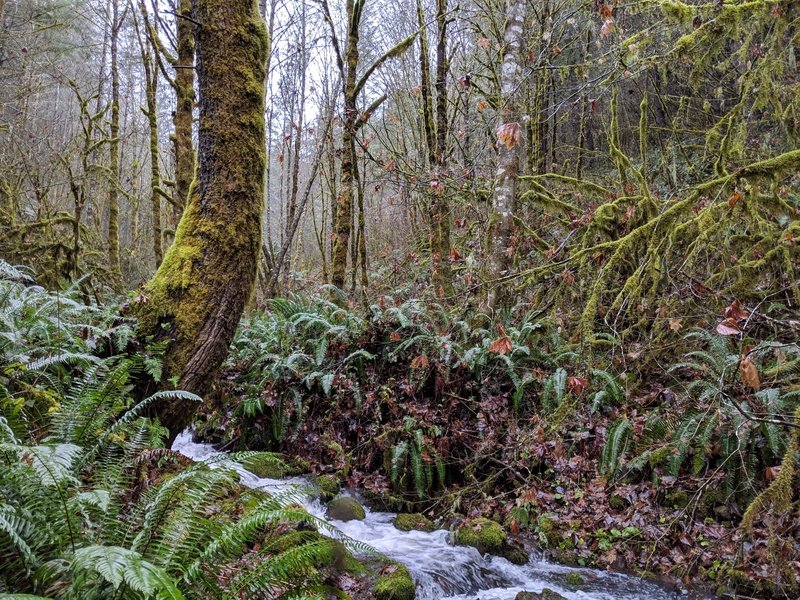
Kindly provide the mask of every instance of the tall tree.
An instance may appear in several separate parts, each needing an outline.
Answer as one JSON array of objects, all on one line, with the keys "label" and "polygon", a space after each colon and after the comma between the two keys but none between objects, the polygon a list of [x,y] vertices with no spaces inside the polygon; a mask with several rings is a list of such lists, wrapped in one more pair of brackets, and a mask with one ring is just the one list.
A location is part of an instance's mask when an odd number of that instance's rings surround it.
[{"label": "tall tree", "polygon": [[344,290],[347,264],[347,257],[353,225],[353,212],[358,172],[356,149],[357,133],[367,122],[372,113],[386,100],[387,95],[382,95],[370,104],[363,113],[359,114],[357,103],[360,95],[373,72],[387,60],[401,55],[411,46],[417,34],[409,36],[378,58],[361,76],[357,76],[360,58],[359,44],[361,19],[366,0],[346,0],[347,42],[343,55],[327,0],[320,0],[324,16],[329,25],[335,54],[343,85],[342,151],[340,189],[334,212],[333,232],[334,240],[331,261],[331,284]]},{"label": "tall tree", "polygon": [[[155,275],[147,285],[136,310],[142,333],[171,339],[165,361],[166,377],[176,377],[180,388],[201,394],[206,391],[225,355],[247,301],[254,287],[261,234],[265,160],[264,97],[265,65],[269,39],[255,0],[194,0],[192,16],[196,52],[199,102],[198,175],[176,233],[176,238]],[[155,410],[173,438],[190,422],[194,409],[193,403],[185,401],[169,401]]]},{"label": "tall tree", "polygon": [[[162,241],[161,198],[166,195],[161,188],[161,180],[159,160],[160,154],[159,147],[157,102],[158,76],[158,60],[153,58],[153,47],[143,39],[138,24],[138,20],[134,14],[134,24],[140,49],[145,82],[145,91],[146,107],[143,111],[148,119],[150,153],[150,180],[151,210],[153,241],[153,251],[156,269],[163,259]],[[149,20],[144,2],[140,2],[140,7],[143,19]]]},{"label": "tall tree", "polygon": [[489,289],[486,302],[490,310],[497,305],[502,288],[501,279],[508,274],[513,253],[511,242],[516,208],[516,191],[520,167],[521,141],[518,87],[521,70],[521,56],[524,27],[525,0],[509,0],[504,38],[504,50],[501,72],[501,102],[499,123],[497,127],[498,161],[488,236],[488,265]]},{"label": "tall tree", "polygon": [[107,239],[109,259],[109,266],[113,281],[119,284],[120,275],[119,217],[120,159],[120,88],[118,50],[120,32],[124,16],[120,14],[119,0],[111,0],[110,48],[111,66],[111,115],[109,148],[110,156],[110,183],[108,201],[108,222]]},{"label": "tall tree", "polygon": [[195,75],[194,71],[195,47],[191,19],[192,0],[178,0],[176,24],[177,53],[173,64],[175,74],[173,86],[176,94],[176,106],[173,119],[174,131],[175,181],[173,197],[173,213],[176,219],[179,218],[188,200],[191,183],[194,175],[194,152],[192,136],[193,130],[193,111],[195,96],[194,83]]},{"label": "tall tree", "polygon": [[[435,141],[429,140],[433,172],[433,176],[441,184],[439,179],[445,176],[447,161],[448,118],[447,109],[447,80],[448,68],[447,45],[447,0],[436,0],[437,14],[436,76],[435,85],[436,94],[435,109]],[[432,263],[432,282],[438,295],[443,296],[452,294],[452,278],[449,260],[450,250],[450,209],[448,200],[442,185],[432,186],[432,191],[429,210],[431,231],[430,240]]]}]

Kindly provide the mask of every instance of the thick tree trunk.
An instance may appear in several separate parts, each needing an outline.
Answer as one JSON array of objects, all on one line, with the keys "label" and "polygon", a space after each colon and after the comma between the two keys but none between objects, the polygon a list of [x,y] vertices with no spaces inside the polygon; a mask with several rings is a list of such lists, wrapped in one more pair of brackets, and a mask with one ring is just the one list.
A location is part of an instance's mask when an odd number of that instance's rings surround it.
[{"label": "thick tree trunk", "polygon": [[498,129],[498,168],[495,182],[493,202],[488,235],[488,263],[489,289],[487,297],[487,308],[492,309],[501,302],[502,278],[508,275],[512,260],[513,250],[511,242],[516,206],[516,189],[520,166],[521,143],[523,136],[520,130],[517,87],[521,70],[520,60],[524,29],[525,0],[509,0],[504,41],[504,56],[502,65],[501,94],[502,107]]},{"label": "thick tree trunk", "polygon": [[[145,299],[137,307],[141,333],[171,338],[165,361],[165,377],[178,377],[178,387],[199,394],[205,393],[226,353],[245,306],[254,288],[261,237],[265,158],[264,109],[264,71],[268,43],[266,31],[255,0],[195,0],[193,14],[199,93],[198,177],[177,230],[175,239],[158,271],[145,288]],[[157,407],[156,412],[173,437],[190,422],[195,406],[188,401],[172,401]]]}]

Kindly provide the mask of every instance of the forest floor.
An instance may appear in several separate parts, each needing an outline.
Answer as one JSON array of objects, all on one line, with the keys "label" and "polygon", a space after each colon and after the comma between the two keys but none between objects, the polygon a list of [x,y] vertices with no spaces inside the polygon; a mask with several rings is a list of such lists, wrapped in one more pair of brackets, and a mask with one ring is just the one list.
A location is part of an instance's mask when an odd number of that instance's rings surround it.
[{"label": "forest floor", "polygon": [[[664,368],[646,360],[632,378],[630,363],[625,368],[591,369],[570,344],[553,336],[547,324],[510,323],[498,333],[483,332],[483,342],[459,345],[452,323],[441,325],[419,304],[407,322],[388,309],[366,322],[349,323],[349,333],[309,338],[300,323],[311,323],[310,312],[332,323],[331,315],[312,302],[283,315],[257,317],[245,325],[213,395],[206,402],[197,421],[199,437],[235,448],[278,450],[313,474],[332,476],[349,487],[359,489],[374,506],[401,512],[422,513],[446,526],[464,520],[488,516],[550,558],[562,563],[619,570],[724,596],[795,597],[800,593],[800,530],[795,510],[761,510],[746,528],[741,518],[757,493],[777,477],[779,456],[768,454],[775,432],[756,421],[739,418],[719,395],[691,393],[693,384],[717,377],[715,352],[737,354],[727,338],[714,332],[698,334],[694,349],[706,355]],[[767,380],[769,360],[765,355],[759,365],[765,381],[757,394],[741,374],[726,382],[725,393],[745,403],[753,412],[768,413],[780,386]],[[255,338],[270,364],[255,358],[247,348]],[[312,356],[319,339],[327,339],[324,350]],[[560,353],[569,357],[547,361]]]}]

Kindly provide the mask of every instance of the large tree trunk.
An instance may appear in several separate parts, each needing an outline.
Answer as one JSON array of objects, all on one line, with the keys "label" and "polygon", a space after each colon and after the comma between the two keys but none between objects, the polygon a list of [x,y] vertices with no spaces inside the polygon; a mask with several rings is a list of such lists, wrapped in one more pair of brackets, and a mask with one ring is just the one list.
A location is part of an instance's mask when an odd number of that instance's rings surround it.
[{"label": "large tree trunk", "polygon": [[[266,31],[255,0],[195,0],[193,14],[199,93],[198,175],[176,233],[176,238],[159,269],[145,289],[145,297],[136,309],[142,334],[170,338],[165,363],[165,378],[178,377],[178,387],[199,394],[206,392],[227,352],[228,347],[254,286],[260,245],[265,162],[264,107],[264,72],[268,43]],[[195,406],[189,401],[169,401],[155,410],[173,438],[190,422]]]},{"label": "large tree trunk", "polygon": [[502,66],[500,123],[498,127],[498,168],[495,181],[493,202],[488,235],[488,263],[489,289],[487,297],[487,307],[492,310],[501,300],[502,280],[508,273],[512,262],[513,248],[511,243],[516,205],[516,189],[520,166],[521,143],[524,137],[521,132],[517,93],[516,89],[521,71],[521,48],[524,32],[525,0],[509,0],[504,41],[504,54]]}]

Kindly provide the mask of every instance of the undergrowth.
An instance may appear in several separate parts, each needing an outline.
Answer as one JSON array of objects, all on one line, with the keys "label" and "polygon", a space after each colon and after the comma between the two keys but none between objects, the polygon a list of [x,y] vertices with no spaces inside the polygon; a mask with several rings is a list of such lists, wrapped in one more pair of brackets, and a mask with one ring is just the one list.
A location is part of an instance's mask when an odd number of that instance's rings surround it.
[{"label": "undergrowth", "polygon": [[[113,310],[82,304],[71,290],[57,295],[36,287],[26,274],[0,261],[0,568],[0,598],[223,598],[248,594],[274,598],[319,593],[331,587],[332,564],[350,549],[368,550],[298,507],[298,498],[290,492],[280,497],[242,488],[230,462],[194,463],[163,446],[166,430],[145,416],[149,405],[162,398],[180,398],[200,402],[200,398],[183,391],[162,391],[138,402],[134,400],[136,384],[145,374],[158,377],[161,348],[152,347],[126,352],[134,332],[132,323],[120,318]],[[230,458],[240,462],[260,457],[260,453],[244,452]]]}]

